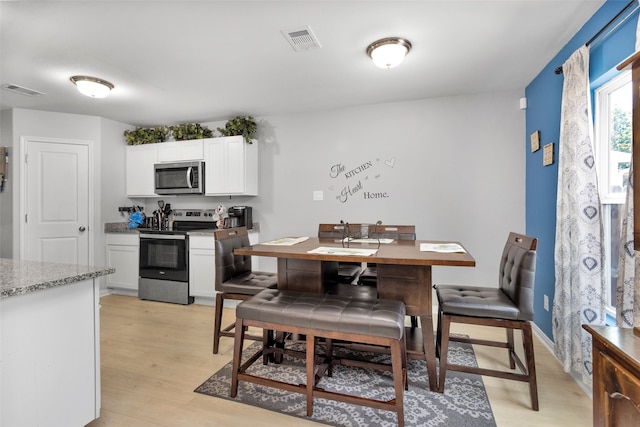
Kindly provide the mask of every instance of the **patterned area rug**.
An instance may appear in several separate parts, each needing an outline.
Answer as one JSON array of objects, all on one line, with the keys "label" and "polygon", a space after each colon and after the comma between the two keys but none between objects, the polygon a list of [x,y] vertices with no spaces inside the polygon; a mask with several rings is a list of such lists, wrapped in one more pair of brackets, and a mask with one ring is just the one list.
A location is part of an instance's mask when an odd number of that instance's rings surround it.
[{"label": "patterned area rug", "polygon": [[[404,392],[405,426],[466,426],[483,427],[496,426],[492,411],[481,376],[451,371],[447,372],[444,394],[429,392],[425,361],[408,360],[409,390]],[[197,393],[232,400],[306,419],[305,395],[294,393],[240,381],[237,398],[230,399],[229,394],[231,379],[231,363],[229,363],[194,390]],[[353,367],[335,366],[332,377],[324,377],[318,385],[328,390],[388,400],[394,397],[393,380],[390,372]],[[315,398],[311,420],[328,425],[346,427],[397,426],[397,415],[392,412],[323,399]],[[263,366],[260,359],[249,368],[247,372],[296,384],[305,382],[304,360],[285,356],[283,364]],[[450,342],[449,357],[457,363],[477,365],[471,344]],[[338,356],[388,363],[390,359],[388,355],[337,349]],[[243,352],[243,357],[247,357],[257,351],[259,343],[255,343]],[[304,348],[299,342],[291,346]]]}]

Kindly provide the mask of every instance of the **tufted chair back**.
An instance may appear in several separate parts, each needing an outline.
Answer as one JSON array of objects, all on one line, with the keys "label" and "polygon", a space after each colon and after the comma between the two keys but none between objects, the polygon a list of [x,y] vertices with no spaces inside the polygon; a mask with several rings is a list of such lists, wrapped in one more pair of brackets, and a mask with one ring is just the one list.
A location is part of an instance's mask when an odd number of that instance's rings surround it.
[{"label": "tufted chair back", "polygon": [[416,234],[414,225],[388,225],[377,224],[373,228],[369,230],[369,237],[374,238],[386,238],[398,240],[416,240]]},{"label": "tufted chair back", "polygon": [[317,237],[322,238],[329,238],[342,239],[346,237],[361,238],[361,224],[346,224],[319,224]]},{"label": "tufted chair back", "polygon": [[533,320],[534,314],[534,285],[536,262],[536,255],[537,239],[526,236],[510,233],[509,238],[504,248],[500,264],[499,277],[499,287],[514,303],[519,309],[519,313],[518,320]]},{"label": "tufted chair back", "polygon": [[250,244],[246,227],[229,229],[215,230],[215,288],[219,291],[223,290],[221,284],[234,277],[251,272],[252,268],[251,260],[251,256],[234,255],[234,250],[238,248],[250,246]]}]

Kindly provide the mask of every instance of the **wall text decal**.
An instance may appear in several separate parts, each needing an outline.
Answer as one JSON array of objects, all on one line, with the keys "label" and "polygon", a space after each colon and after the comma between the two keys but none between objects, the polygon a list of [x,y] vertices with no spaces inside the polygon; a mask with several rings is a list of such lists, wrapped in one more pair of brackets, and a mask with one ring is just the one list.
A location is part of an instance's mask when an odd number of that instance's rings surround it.
[{"label": "wall text decal", "polygon": [[[375,189],[365,189],[365,186],[372,186],[379,185],[383,176],[384,167],[395,168],[396,156],[382,161],[378,157],[375,161],[371,160],[366,160],[354,166],[345,164],[341,162],[334,164],[330,167],[329,176],[336,181],[336,185],[330,185],[329,189],[333,191],[337,186],[336,200],[342,203],[345,203],[355,198],[360,197],[366,201],[390,198],[392,196],[386,191],[375,191]],[[371,175],[375,180],[368,179]]]}]

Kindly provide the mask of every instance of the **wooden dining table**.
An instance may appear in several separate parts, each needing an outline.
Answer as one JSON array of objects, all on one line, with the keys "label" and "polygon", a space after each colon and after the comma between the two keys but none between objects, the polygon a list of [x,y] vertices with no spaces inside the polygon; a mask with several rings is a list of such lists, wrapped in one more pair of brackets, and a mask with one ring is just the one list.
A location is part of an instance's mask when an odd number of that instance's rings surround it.
[{"label": "wooden dining table", "polygon": [[[325,293],[335,288],[338,284],[338,261],[377,263],[377,298],[400,300],[405,303],[407,315],[416,316],[420,319],[420,328],[407,327],[406,332],[408,357],[426,360],[430,390],[438,391],[436,368],[436,357],[432,309],[432,266],[459,267],[475,267],[475,261],[471,254],[458,242],[446,242],[426,240],[385,240],[381,243],[374,239],[363,239],[347,243],[340,239],[310,237],[284,238],[236,249],[235,254],[277,258],[277,271],[278,289],[305,292],[316,292]],[[421,250],[421,244],[444,244],[454,243],[463,248],[464,252],[442,252]]]}]

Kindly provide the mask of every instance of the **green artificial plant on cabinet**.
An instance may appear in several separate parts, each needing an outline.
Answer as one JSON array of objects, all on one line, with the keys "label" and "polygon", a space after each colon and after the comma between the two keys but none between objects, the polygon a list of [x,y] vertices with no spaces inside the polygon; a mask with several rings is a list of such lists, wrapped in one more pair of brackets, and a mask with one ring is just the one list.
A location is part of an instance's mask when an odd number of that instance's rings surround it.
[{"label": "green artificial plant on cabinet", "polygon": [[224,128],[217,127],[218,132],[220,132],[222,136],[231,136],[242,135],[246,143],[251,144],[253,143],[254,136],[257,130],[257,124],[252,116],[238,116],[227,121]]}]

